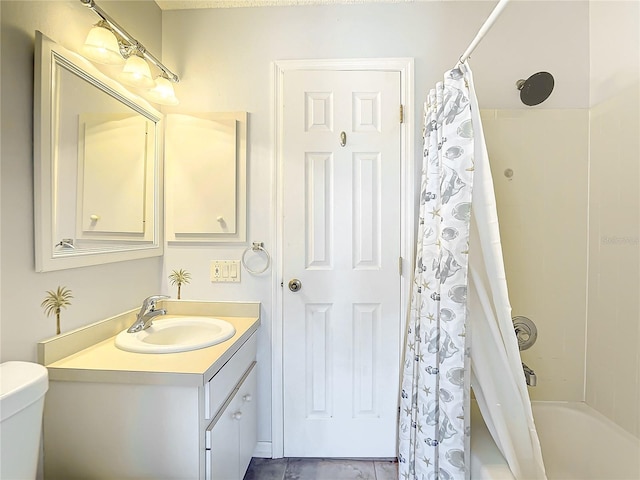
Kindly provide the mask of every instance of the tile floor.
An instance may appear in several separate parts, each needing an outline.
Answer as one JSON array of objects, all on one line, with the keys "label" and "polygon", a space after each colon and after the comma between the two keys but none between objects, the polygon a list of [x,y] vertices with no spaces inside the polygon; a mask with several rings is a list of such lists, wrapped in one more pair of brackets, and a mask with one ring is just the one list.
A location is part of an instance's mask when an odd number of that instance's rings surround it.
[{"label": "tile floor", "polygon": [[273,459],[253,458],[243,480],[398,480],[397,462],[393,461],[377,460],[320,459],[312,458],[291,458]]}]

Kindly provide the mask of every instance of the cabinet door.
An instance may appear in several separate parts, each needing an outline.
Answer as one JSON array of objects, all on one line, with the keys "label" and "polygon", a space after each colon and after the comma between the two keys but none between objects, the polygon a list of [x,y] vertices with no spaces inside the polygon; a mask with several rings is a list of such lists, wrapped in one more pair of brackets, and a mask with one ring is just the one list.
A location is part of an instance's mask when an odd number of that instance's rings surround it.
[{"label": "cabinet door", "polygon": [[257,381],[255,362],[245,374],[239,386],[234,389],[233,395],[229,401],[225,403],[222,410],[207,429],[205,442],[206,446],[207,480],[242,480],[250,461],[257,441],[257,425],[256,392]]},{"label": "cabinet door", "polygon": [[239,478],[243,478],[253,455],[257,442],[257,400],[256,396],[257,386],[257,369],[254,367],[243,383],[238,393],[239,393],[241,404],[240,410],[242,414],[239,424],[239,439],[240,443],[239,454],[239,466],[240,474]]},{"label": "cabinet door", "polygon": [[216,113],[169,114],[166,118],[165,139],[165,160],[167,171],[165,188],[168,207],[166,213],[166,237],[169,242],[244,242],[246,237],[246,152],[247,112],[242,112]]},{"label": "cabinet door", "polygon": [[240,480],[238,469],[239,461],[239,435],[238,420],[235,416],[236,411],[233,400],[212,427],[207,433],[210,437],[210,444],[208,441],[206,446],[211,448],[206,451],[208,460],[207,463],[207,480]]}]

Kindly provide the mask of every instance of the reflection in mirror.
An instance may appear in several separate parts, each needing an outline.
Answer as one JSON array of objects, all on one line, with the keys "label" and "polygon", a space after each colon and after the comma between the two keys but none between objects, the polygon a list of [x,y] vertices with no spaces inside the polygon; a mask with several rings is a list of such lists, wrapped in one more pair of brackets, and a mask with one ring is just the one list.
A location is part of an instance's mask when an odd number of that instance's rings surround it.
[{"label": "reflection in mirror", "polygon": [[153,171],[146,171],[154,163],[146,161],[147,154],[153,147],[154,124],[140,115],[108,113],[104,114],[80,114],[79,144],[78,152],[77,225],[76,237],[83,240],[114,239],[143,239],[152,240],[152,232],[145,228],[145,218],[150,215],[144,210],[153,203],[145,201],[146,192],[151,190],[146,187],[147,179],[153,179]]},{"label": "reflection in mirror", "polygon": [[161,114],[143,100],[129,92],[78,55],[63,48],[36,31],[36,48],[34,120],[36,239],[36,271],[47,271],[162,255],[160,187],[161,159],[160,142]]}]

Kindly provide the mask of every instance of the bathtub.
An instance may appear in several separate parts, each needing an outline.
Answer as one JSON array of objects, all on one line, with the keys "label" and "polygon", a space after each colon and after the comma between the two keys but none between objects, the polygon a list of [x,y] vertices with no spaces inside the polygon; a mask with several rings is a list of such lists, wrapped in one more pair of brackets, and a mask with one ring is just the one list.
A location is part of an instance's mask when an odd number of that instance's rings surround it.
[{"label": "bathtub", "polygon": [[[543,455],[548,480],[640,480],[640,440],[624,430],[584,403],[560,402],[532,402],[532,407]],[[476,405],[472,405],[471,440],[471,480],[515,480],[490,435]]]}]

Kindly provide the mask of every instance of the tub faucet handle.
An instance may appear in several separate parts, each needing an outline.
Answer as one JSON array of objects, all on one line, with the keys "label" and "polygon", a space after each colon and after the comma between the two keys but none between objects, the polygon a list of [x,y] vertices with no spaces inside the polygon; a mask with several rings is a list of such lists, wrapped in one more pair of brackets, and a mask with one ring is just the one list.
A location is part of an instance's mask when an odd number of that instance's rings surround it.
[{"label": "tub faucet handle", "polygon": [[518,344],[519,350],[525,350],[531,348],[537,339],[537,328],[533,321],[526,317],[522,316],[514,316],[512,320]]}]

